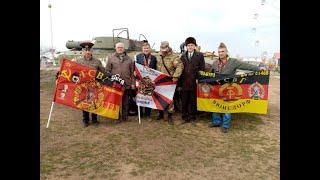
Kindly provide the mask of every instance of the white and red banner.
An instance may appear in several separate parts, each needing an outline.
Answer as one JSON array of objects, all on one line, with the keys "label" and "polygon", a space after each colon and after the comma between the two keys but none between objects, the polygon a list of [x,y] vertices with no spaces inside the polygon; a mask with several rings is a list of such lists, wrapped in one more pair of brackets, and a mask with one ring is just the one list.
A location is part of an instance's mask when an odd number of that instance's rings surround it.
[{"label": "white and red banner", "polygon": [[176,86],[176,83],[172,81],[172,77],[166,74],[147,67],[137,63],[135,63],[136,80],[136,84],[138,91],[136,97],[136,105],[143,107],[148,107],[154,109],[164,110],[167,107],[173,102],[173,98]]}]

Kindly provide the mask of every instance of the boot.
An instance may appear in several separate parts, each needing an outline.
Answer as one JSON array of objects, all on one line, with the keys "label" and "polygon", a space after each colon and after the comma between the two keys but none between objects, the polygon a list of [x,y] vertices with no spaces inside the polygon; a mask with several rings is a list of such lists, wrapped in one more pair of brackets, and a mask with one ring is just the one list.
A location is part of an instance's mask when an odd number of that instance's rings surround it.
[{"label": "boot", "polygon": [[172,117],[172,113],[168,113],[168,124],[170,125],[174,125]]},{"label": "boot", "polygon": [[88,127],[89,126],[89,122],[88,121],[84,121],[83,119],[83,127]]},{"label": "boot", "polygon": [[83,125],[84,127],[88,127],[89,125],[89,113],[85,111],[83,111]]},{"label": "boot", "polygon": [[158,114],[157,120],[160,120],[164,118],[164,112],[163,111],[159,111],[159,116]]},{"label": "boot", "polygon": [[191,122],[192,126],[196,126],[196,124],[195,119],[191,119]]},{"label": "boot", "polygon": [[98,126],[99,123],[97,119],[97,114],[92,113],[91,115],[92,117],[92,123],[96,126]]}]

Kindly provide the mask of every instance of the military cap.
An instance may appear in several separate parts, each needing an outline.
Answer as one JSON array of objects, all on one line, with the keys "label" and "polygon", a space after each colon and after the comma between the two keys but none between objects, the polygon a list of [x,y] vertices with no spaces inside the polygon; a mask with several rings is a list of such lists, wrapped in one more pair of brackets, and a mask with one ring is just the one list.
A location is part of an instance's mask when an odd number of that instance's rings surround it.
[{"label": "military cap", "polygon": [[163,41],[162,43],[161,41],[160,50],[163,51],[169,51],[169,42],[167,41]]},{"label": "military cap", "polygon": [[80,43],[80,45],[83,49],[90,50],[94,44],[95,43],[93,43],[89,41],[85,41],[85,42]]}]

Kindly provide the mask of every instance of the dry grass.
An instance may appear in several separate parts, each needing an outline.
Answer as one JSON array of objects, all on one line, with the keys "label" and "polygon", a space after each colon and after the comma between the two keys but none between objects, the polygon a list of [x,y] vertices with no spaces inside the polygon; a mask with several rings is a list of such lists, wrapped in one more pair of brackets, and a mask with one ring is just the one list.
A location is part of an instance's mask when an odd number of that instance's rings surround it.
[{"label": "dry grass", "polygon": [[41,145],[40,154],[40,175],[41,179],[176,179],[279,179],[280,171],[280,143],[279,130],[280,123],[279,114],[279,80],[271,78],[270,95],[270,111],[268,115],[262,116],[250,114],[234,114],[230,133],[224,134],[217,128],[207,128],[211,114],[202,114],[196,126],[188,125],[179,125],[180,119],[180,114],[174,114],[175,124],[172,128],[164,121],[158,121],[148,122],[143,119],[140,126],[137,121],[133,121],[116,124],[111,120],[99,117],[100,125],[96,127],[92,126],[83,129],[81,122],[81,111],[60,105],[55,105],[49,129],[45,128],[54,89],[54,71],[41,71],[41,80],[40,93],[41,97],[40,132]]}]

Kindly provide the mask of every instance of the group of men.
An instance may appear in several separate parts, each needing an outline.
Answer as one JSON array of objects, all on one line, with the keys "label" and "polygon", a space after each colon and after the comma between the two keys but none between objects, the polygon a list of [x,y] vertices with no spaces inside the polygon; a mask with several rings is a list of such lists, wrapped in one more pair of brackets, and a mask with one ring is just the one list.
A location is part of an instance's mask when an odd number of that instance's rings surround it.
[{"label": "group of men", "polygon": [[[136,56],[136,62],[143,65],[166,74],[172,77],[172,81],[181,84],[181,92],[182,108],[181,117],[183,121],[182,124],[189,123],[195,125],[197,110],[197,93],[198,71],[205,71],[205,63],[203,54],[196,50],[197,45],[195,37],[187,37],[184,43],[187,50],[180,55],[173,53],[168,41],[161,42],[159,54],[155,56],[151,54],[151,48],[149,42],[144,42],[142,46],[142,52]],[[110,74],[119,74],[121,78],[125,80],[125,90],[122,99],[122,105],[120,117],[116,122],[127,121],[128,119],[129,95],[131,91],[135,90],[135,78],[136,74],[134,70],[134,65],[135,61],[128,56],[125,51],[124,44],[120,42],[115,45],[115,53],[109,56],[106,67],[103,67],[101,62],[93,57],[91,48],[94,44],[90,42],[85,42],[80,45],[83,47],[83,57],[77,60],[78,63],[85,65]],[[227,76],[234,75],[237,69],[250,70],[255,71],[262,68],[229,57],[227,47],[221,42],[218,48],[219,59],[213,62],[212,72],[222,74]],[[221,127],[222,131],[226,133],[230,127],[231,115],[230,113],[212,113],[212,122],[208,127]],[[167,114],[168,125],[173,125],[174,124],[172,116],[174,109],[174,103],[172,103],[163,111],[159,110],[157,120],[164,119],[164,114]],[[144,116],[151,122],[151,109],[146,107],[141,109]],[[86,128],[89,124],[89,113],[83,110],[83,123]],[[96,114],[91,113],[91,119],[93,124],[98,125],[97,116]]]}]

